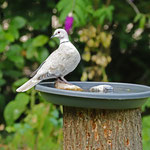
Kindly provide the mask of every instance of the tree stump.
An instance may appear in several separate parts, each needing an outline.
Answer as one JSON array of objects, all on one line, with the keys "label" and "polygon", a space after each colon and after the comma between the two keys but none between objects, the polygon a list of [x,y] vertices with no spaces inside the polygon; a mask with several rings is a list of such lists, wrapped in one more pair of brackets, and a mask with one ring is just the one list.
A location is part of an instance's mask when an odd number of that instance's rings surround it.
[{"label": "tree stump", "polygon": [[141,125],[141,110],[139,109],[121,110],[112,110],[90,109],[80,108],[70,107],[64,106],[63,109],[63,117],[64,125],[63,123],[64,141],[64,150],[142,150],[142,146]]}]

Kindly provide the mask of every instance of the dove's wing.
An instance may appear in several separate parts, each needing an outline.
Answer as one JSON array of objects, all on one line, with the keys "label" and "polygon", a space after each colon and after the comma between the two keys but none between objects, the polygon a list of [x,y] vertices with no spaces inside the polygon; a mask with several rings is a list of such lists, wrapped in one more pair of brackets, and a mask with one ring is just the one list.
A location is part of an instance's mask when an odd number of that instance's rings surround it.
[{"label": "dove's wing", "polygon": [[43,65],[39,70],[37,73],[38,77],[38,79],[43,80],[51,78],[63,77],[74,70],[78,64],[80,60],[80,56],[79,53],[74,46],[73,47],[71,43],[69,46],[65,46],[65,45],[66,44],[62,45],[48,57]]},{"label": "dove's wing", "polygon": [[32,73],[30,76],[31,77],[35,76],[36,74],[46,61],[45,61],[33,72]]}]

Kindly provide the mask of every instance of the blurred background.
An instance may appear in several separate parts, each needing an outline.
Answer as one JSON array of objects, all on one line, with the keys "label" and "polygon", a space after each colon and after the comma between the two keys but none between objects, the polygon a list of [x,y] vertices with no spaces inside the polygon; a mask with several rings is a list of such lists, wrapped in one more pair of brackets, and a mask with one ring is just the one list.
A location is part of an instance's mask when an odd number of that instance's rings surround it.
[{"label": "blurred background", "polygon": [[[70,81],[106,81],[119,82],[134,83],[150,85],[150,1],[146,0],[125,0],[123,1],[99,0],[18,0],[0,0],[0,150],[61,150],[63,137],[62,134],[62,107],[55,106],[44,101],[38,92],[32,89],[24,93],[16,93],[14,90],[28,80],[31,73],[58,47],[59,43],[58,39],[49,39],[56,28],[65,28],[69,34],[70,41],[77,47],[82,57],[82,61],[76,69],[65,78]],[[142,107],[143,135],[143,144],[144,150],[149,150],[150,144],[150,100]]]}]

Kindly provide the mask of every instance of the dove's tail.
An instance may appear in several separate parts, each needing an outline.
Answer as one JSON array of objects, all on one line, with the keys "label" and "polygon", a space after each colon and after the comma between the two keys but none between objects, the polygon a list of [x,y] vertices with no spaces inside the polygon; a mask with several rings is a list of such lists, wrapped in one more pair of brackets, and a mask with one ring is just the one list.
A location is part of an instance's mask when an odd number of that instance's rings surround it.
[{"label": "dove's tail", "polygon": [[31,79],[21,86],[15,91],[20,92],[24,92],[28,90],[40,82],[40,80],[37,80],[33,78],[31,78]]}]

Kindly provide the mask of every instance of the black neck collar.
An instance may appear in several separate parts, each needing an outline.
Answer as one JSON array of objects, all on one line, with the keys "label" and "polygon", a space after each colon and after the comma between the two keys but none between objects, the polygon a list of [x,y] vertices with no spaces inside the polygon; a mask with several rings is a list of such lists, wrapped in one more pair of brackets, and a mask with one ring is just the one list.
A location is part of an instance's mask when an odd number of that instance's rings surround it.
[{"label": "black neck collar", "polygon": [[70,41],[64,41],[59,44],[65,43]]}]

